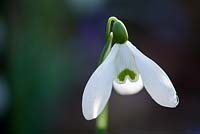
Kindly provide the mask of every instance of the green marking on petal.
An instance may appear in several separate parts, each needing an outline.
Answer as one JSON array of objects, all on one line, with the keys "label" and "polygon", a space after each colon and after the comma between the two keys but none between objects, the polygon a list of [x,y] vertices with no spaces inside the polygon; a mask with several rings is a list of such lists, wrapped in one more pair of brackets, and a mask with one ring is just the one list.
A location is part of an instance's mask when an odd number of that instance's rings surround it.
[{"label": "green marking on petal", "polygon": [[134,80],[136,78],[137,74],[133,71],[127,68],[124,69],[124,70],[119,73],[117,77],[119,81],[124,82],[126,76],[128,75],[131,80]]}]

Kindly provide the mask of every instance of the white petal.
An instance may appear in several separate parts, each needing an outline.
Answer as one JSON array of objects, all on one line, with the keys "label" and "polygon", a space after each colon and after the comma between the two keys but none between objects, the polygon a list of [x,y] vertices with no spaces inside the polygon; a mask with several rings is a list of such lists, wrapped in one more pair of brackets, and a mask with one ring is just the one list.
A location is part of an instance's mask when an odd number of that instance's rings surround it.
[{"label": "white petal", "polygon": [[126,68],[127,68],[135,72],[137,72],[136,64],[134,60],[134,58],[131,52],[127,46],[128,45],[124,45],[127,43],[123,44],[115,44],[119,46],[119,49],[117,54],[116,57],[115,61],[117,73],[121,72],[122,71]]},{"label": "white petal", "polygon": [[135,57],[136,63],[140,73],[141,74],[144,85],[147,91],[156,102],[161,105],[167,107],[176,107],[178,104],[178,98],[176,94],[176,92],[169,78],[165,72],[153,61],[143,54],[134,46],[129,42],[128,44],[127,44],[130,49]]},{"label": "white petal", "polygon": [[119,81],[117,77],[116,77],[114,82],[113,83],[114,88],[116,91],[118,93],[122,95],[127,95],[134,94],[140,91],[143,87],[143,85],[141,77],[139,73],[138,74],[138,69],[136,68],[136,64],[134,60],[134,58],[131,51],[130,50],[127,46],[126,44],[127,42],[123,44],[117,44],[115,45],[119,45],[119,49],[117,54],[115,60],[117,75],[122,71],[125,69],[128,69],[134,71],[139,77],[135,78],[137,79],[133,81],[130,79],[129,80],[129,76],[126,76],[126,78],[124,83]]},{"label": "white petal", "polygon": [[84,90],[82,101],[82,109],[84,117],[88,120],[94,119],[95,118],[101,113],[105,106],[110,96],[112,88],[112,83],[115,77],[116,73],[114,63],[115,57],[117,53],[118,49],[118,45],[114,45],[110,52],[108,56],[102,64],[97,68],[88,81]]},{"label": "white petal", "polygon": [[141,75],[138,75],[137,79],[134,81],[130,80],[129,76],[128,78],[127,76],[124,83],[120,82],[117,80],[116,79],[113,83],[113,86],[116,92],[120,94],[121,95],[130,95],[135,94],[142,90],[143,86],[143,81],[142,83]]}]

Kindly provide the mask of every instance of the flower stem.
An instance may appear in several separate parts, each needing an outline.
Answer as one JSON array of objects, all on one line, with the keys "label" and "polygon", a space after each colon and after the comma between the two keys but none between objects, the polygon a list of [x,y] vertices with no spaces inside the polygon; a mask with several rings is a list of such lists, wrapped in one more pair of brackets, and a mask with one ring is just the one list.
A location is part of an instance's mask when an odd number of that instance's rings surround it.
[{"label": "flower stem", "polygon": [[115,17],[109,17],[107,24],[106,31],[106,41],[107,41],[110,34],[110,29],[112,20],[113,21],[117,21],[119,20]]},{"label": "flower stem", "polygon": [[[111,31],[110,33],[111,22],[113,21],[117,21],[119,20],[115,17],[110,17],[108,20],[106,30],[106,43],[101,54],[98,65],[102,64],[105,59],[109,53],[111,49],[112,41],[113,37],[113,33]],[[107,134],[108,122],[108,104],[107,104],[104,109],[102,113],[100,114],[96,120],[96,133],[99,134]]]},{"label": "flower stem", "polygon": [[111,32],[108,37],[106,43],[100,56],[100,58],[98,64],[99,65],[103,62],[109,53],[111,48],[113,36],[113,33]]},{"label": "flower stem", "polygon": [[107,134],[108,122],[108,104],[107,104],[104,109],[103,111],[96,120],[96,133],[99,134]]}]

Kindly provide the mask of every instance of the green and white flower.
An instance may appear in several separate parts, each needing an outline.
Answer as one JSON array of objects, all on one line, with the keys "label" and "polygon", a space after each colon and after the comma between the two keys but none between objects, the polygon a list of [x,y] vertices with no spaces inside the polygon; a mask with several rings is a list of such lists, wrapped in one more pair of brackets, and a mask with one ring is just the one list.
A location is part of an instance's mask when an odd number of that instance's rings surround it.
[{"label": "green and white flower", "polygon": [[119,94],[124,95],[134,94],[140,91],[143,87],[143,85],[152,98],[159,104],[163,106],[172,108],[177,106],[178,102],[178,97],[177,97],[175,89],[166,73],[153,61],[142,53],[134,46],[128,41],[123,44],[116,44],[112,47],[111,51],[105,60],[95,71],[90,78],[84,90],[82,104],[83,114],[86,119],[89,120],[96,118],[100,114],[104,108],[111,94],[112,86]]},{"label": "green and white flower", "polygon": [[174,87],[172,83],[167,75],[156,63],[146,56],[141,52],[130,42],[126,39],[125,43],[118,43],[114,44],[110,52],[102,64],[97,68],[88,81],[84,90],[82,101],[82,109],[84,117],[89,120],[96,118],[103,110],[110,97],[113,85],[118,94],[124,95],[128,95],[137,93],[142,90],[144,86],[147,91],[153,99],[156,102],[162,106],[173,108],[178,105],[178,98]]}]

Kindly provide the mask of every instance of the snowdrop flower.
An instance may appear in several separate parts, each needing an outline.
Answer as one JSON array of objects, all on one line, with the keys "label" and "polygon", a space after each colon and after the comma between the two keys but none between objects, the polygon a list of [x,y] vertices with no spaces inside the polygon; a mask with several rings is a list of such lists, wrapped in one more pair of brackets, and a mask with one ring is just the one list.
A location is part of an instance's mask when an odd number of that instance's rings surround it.
[{"label": "snowdrop flower", "polygon": [[161,68],[161,67],[152,60],[146,56],[140,51],[130,42],[128,40],[128,35],[125,27],[122,22],[119,21],[114,23],[113,28],[113,38],[116,43],[113,46],[110,52],[104,61],[95,71],[92,75],[87,83],[83,94],[82,103],[82,109],[84,117],[88,120],[96,118],[103,110],[110,97],[113,86],[117,93],[124,95],[129,95],[137,93],[142,90],[144,86],[147,91],[155,102],[156,102],[162,106],[167,107],[173,108],[177,106],[178,102],[178,98],[174,87],[172,83],[167,75]]}]

